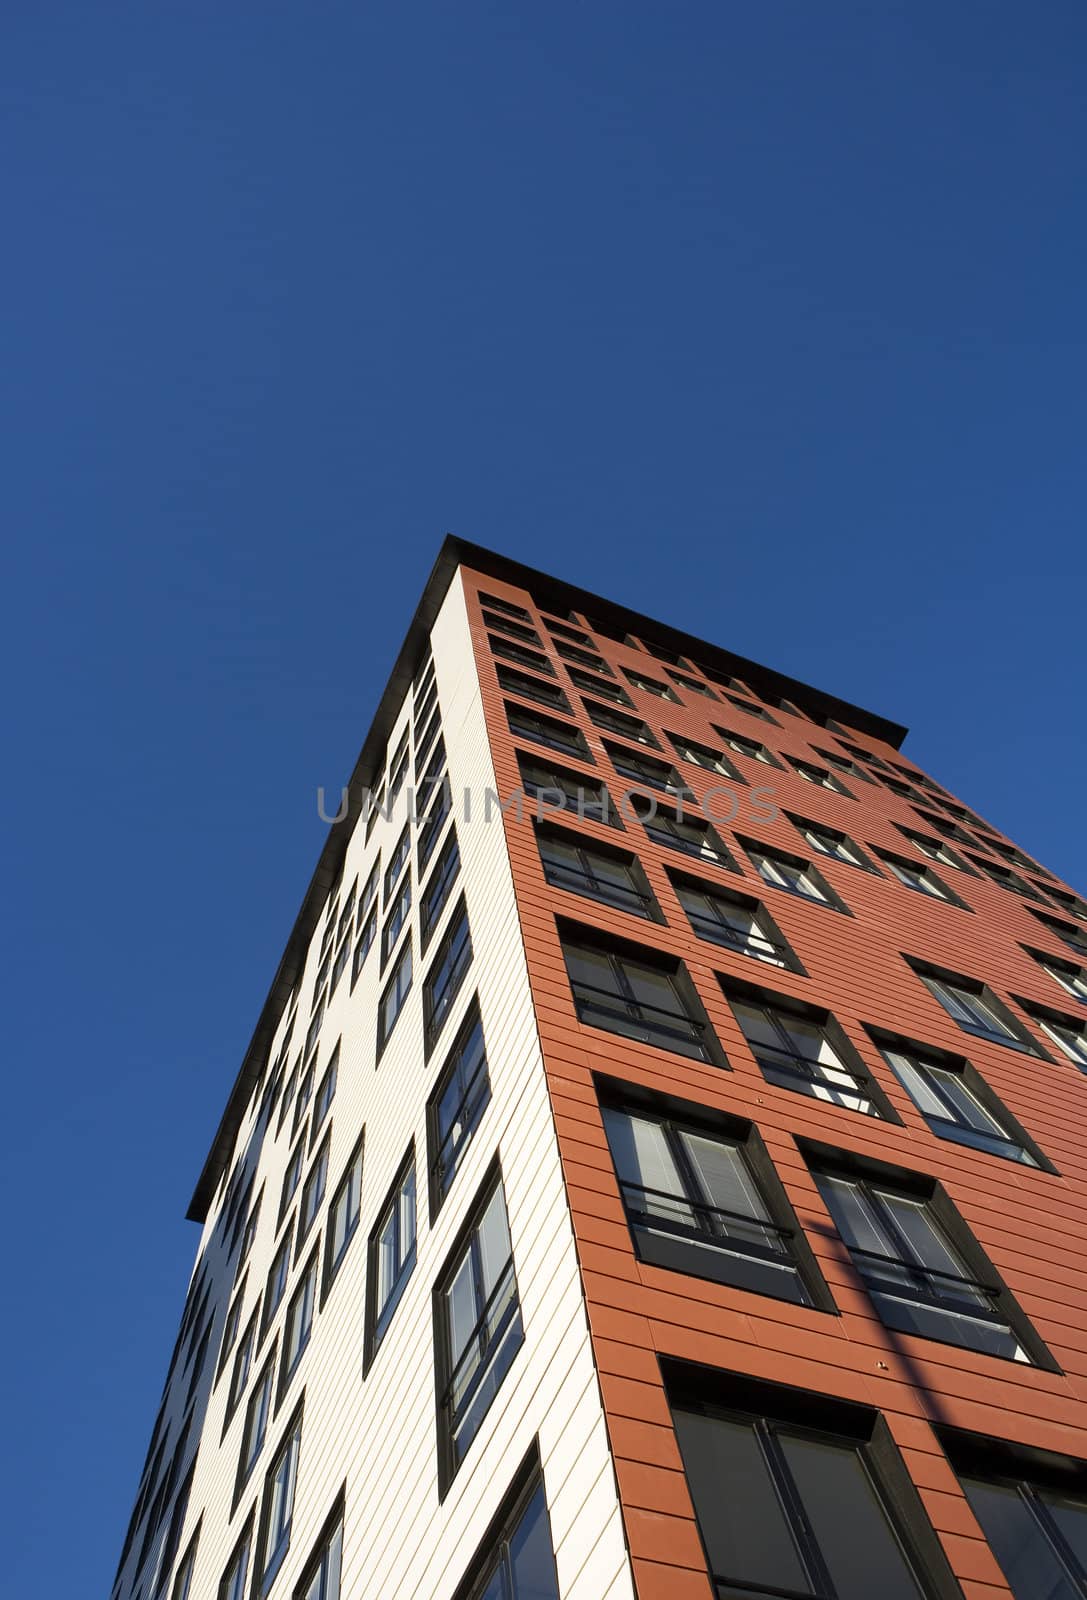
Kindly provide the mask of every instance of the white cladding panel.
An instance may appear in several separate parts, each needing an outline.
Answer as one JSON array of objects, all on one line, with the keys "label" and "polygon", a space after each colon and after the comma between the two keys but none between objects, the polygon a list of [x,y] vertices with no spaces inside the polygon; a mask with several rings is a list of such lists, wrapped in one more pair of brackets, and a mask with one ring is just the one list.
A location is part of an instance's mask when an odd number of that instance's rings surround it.
[{"label": "white cladding panel", "polygon": [[[366,1128],[360,1225],[314,1327],[311,1343],[272,1422],[254,1473],[230,1516],[245,1409],[244,1398],[223,1434],[230,1364],[208,1399],[230,1292],[215,1199],[202,1238],[217,1316],[192,1428],[201,1444],[180,1554],[202,1515],[192,1600],[213,1596],[288,1421],[305,1390],[302,1441],[291,1548],[270,1595],[289,1596],[342,1485],[347,1483],[342,1590],[345,1600],[447,1600],[460,1581],[533,1438],[538,1435],[562,1600],[633,1600],[633,1590],[531,998],[504,833],[497,813],[485,821],[483,797],[495,784],[460,578],[452,584],[432,633],[432,647],[461,858],[460,879],[420,960],[415,841],[412,848],[414,977],[411,994],[379,1063],[376,1059],[376,1011],[382,987],[380,933],[352,989],[350,964],[331,999],[319,1034],[317,1078],[340,1037],[339,1077],[330,1116],[330,1156],[325,1201],[253,1364],[256,1374],[282,1338],[285,1308],[319,1232],[323,1238],[330,1200],[362,1128]],[[497,1150],[503,1177],[526,1338],[444,1501],[439,1505],[434,1362],[433,1287]],[[425,1106],[465,1011],[478,992],[493,1095],[432,1228],[428,1215]],[[418,1200],[418,1251],[415,1269],[365,1380],[362,1361],[367,1241],[399,1166],[414,1143]],[[422,977],[460,894],[465,894],[474,952],[472,967],[428,1063],[424,1055]],[[277,1138],[278,1109],[261,1147],[254,1195],[264,1187],[258,1226],[247,1266],[243,1328],[260,1295],[280,1237],[280,1193],[292,1149],[293,1108]],[[383,866],[403,828],[409,796],[404,790],[389,820],[379,817],[367,841],[364,815],[348,847],[340,894],[364,882],[379,851]],[[305,1039],[322,943],[319,923],[298,996],[288,1073]],[[131,1595],[143,1528],[139,1530],[116,1593]],[[260,1131],[254,1104],[239,1133],[237,1153]],[[390,756],[410,722],[410,693],[388,742]],[[153,1549],[144,1564],[140,1600],[152,1600]],[[299,1191],[285,1212],[284,1227],[298,1205]],[[464,790],[471,792],[471,817],[465,820]]]}]

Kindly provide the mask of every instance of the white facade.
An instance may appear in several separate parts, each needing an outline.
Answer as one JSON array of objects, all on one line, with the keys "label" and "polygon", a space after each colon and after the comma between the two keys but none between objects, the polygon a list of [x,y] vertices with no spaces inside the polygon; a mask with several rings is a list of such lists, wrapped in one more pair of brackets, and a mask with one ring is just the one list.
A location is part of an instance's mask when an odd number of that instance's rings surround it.
[{"label": "white facade", "polygon": [[[328,1003],[316,1045],[317,1079],[340,1040],[336,1094],[321,1132],[331,1129],[327,1182],[320,1210],[252,1362],[245,1393],[224,1432],[231,1363],[215,1378],[236,1269],[219,1221],[225,1204],[254,1171],[253,1197],[264,1192],[244,1275],[243,1330],[262,1292],[281,1238],[280,1197],[292,1146],[293,1107],[277,1135],[280,1107],[262,1125],[262,1093],[254,1095],[203,1231],[193,1282],[210,1294],[189,1335],[194,1346],[210,1320],[206,1358],[192,1396],[190,1434],[168,1495],[161,1490],[180,1436],[193,1369],[179,1355],[167,1386],[158,1470],[142,1488],[145,1505],[118,1575],[113,1600],[172,1598],[193,1535],[199,1530],[186,1600],[215,1596],[249,1514],[259,1515],[267,1470],[304,1391],[304,1409],[289,1549],[266,1591],[250,1567],[245,1596],[291,1597],[342,1486],[345,1490],[341,1593],[352,1600],[452,1600],[521,1462],[537,1439],[562,1600],[632,1600],[634,1594],[530,992],[504,832],[497,815],[487,823],[478,804],[466,822],[461,796],[496,788],[459,575],[448,590],[430,636],[452,796],[461,860],[459,881],[421,958],[416,836],[411,832],[413,986],[387,1046],[377,1061],[377,1003],[394,962],[381,971],[380,932],[353,985],[350,963]],[[436,1411],[434,1288],[496,1154],[501,1166],[525,1338],[444,1498],[440,1500]],[[329,1205],[357,1141],[364,1132],[360,1222],[314,1325],[310,1342],[269,1424],[259,1458],[234,1506],[246,1402],[273,1347],[281,1359],[285,1311],[319,1234],[328,1228]],[[432,1227],[427,1202],[427,1102],[464,1014],[478,994],[492,1094]],[[391,1184],[413,1144],[418,1198],[416,1263],[371,1365],[363,1376],[368,1240]],[[461,892],[466,899],[474,958],[429,1060],[424,1049],[423,979]],[[408,815],[410,777],[387,821],[380,814],[367,840],[364,816],[353,830],[335,900],[365,883],[375,861],[387,862]],[[297,996],[297,1013],[285,1065],[288,1077],[304,1046],[321,952],[323,918],[318,921]],[[168,1570],[161,1559],[177,1495],[195,1455],[193,1482]],[[411,722],[410,687],[387,742],[391,756]],[[284,1015],[268,1058],[276,1064],[287,1027]],[[301,1183],[286,1214],[298,1213]],[[307,1146],[303,1183],[314,1154]]]}]

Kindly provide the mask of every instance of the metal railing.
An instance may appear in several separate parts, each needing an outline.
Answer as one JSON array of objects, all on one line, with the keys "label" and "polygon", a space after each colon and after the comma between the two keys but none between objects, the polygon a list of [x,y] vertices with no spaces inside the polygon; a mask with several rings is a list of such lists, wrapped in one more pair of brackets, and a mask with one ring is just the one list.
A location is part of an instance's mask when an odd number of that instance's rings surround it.
[{"label": "metal railing", "polygon": [[[712,1205],[684,1194],[678,1194],[620,1180],[625,1202],[629,1193],[667,1202],[679,1209],[689,1211],[695,1220],[687,1224],[682,1218],[640,1208],[633,1202],[627,1205],[628,1215],[634,1224],[716,1245],[752,1256],[793,1263],[788,1242],[795,1236],[792,1228],[747,1214]],[[742,1233],[729,1231],[729,1223],[751,1232],[755,1237],[744,1238]]]},{"label": "metal railing", "polygon": [[[706,1024],[681,1012],[624,997],[612,990],[574,980],[571,985],[580,1021],[600,1026],[637,1038],[639,1034],[631,1031],[631,1024],[638,1024],[643,1042],[670,1046],[670,1041],[680,1040],[696,1046],[700,1054],[708,1058],[703,1036],[707,1032]],[[608,1020],[594,1024],[591,1016],[586,1011]],[[624,1028],[614,1028],[613,1023],[624,1023]]]}]

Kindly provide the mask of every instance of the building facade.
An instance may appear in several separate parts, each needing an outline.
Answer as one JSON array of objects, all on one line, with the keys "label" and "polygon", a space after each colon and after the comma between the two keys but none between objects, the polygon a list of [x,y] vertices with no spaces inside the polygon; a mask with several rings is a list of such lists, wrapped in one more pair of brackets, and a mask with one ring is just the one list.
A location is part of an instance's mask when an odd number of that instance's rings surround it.
[{"label": "building facade", "polygon": [[112,1600],[870,1600],[1059,1600],[1087,1594],[1087,1275],[1080,1242],[1087,1209],[1087,904],[900,754],[901,726],[475,546],[448,539],[428,582],[285,952],[191,1201],[201,1242]]}]

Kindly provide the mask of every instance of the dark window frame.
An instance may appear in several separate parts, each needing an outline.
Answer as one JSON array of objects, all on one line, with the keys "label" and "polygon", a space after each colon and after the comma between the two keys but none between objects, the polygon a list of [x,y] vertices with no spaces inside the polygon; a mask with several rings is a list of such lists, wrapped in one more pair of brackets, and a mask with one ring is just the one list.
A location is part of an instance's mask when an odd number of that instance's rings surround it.
[{"label": "dark window frame", "polygon": [[[763,901],[728,884],[720,884],[668,866],[666,873],[683,913],[697,938],[745,958],[759,961],[762,965],[789,971],[801,976],[808,976],[804,966]],[[710,933],[701,931],[680,893],[683,888],[733,905],[766,926],[763,936],[773,952],[781,956],[782,966],[764,959],[726,937],[717,938]]]},{"label": "dark window frame", "polygon": [[[429,1217],[432,1226],[451,1189],[464,1156],[469,1148],[492,1097],[487,1046],[477,993],[469,1005],[448,1052],[426,1106],[426,1138]],[[465,1123],[450,1159],[443,1154],[456,1124],[456,1119],[444,1135],[441,1130],[440,1105],[454,1077],[461,1076],[466,1048],[478,1027],[481,1043],[481,1057],[463,1087],[463,1092],[458,1104],[458,1116],[468,1107]]]},{"label": "dark window frame", "polygon": [[[534,821],[533,828],[545,880],[551,888],[592,900],[622,914],[631,915],[662,924],[667,922],[639,858],[634,852],[548,821]],[[638,902],[638,906],[617,903],[614,887],[609,894],[607,880],[599,880],[593,874],[591,863],[582,862],[585,887],[556,880],[540,846],[550,840],[564,844],[586,858],[597,856],[625,868],[632,881],[627,893]],[[594,893],[591,885],[600,881],[605,892]],[[569,869],[557,868],[561,873]]]},{"label": "dark window frame", "polygon": [[[777,891],[803,903],[818,906],[852,917],[854,913],[820,871],[809,859],[774,845],[767,845],[748,836],[737,834],[736,839],[748,858],[760,882]],[[801,889],[773,882],[765,877],[755,861],[755,855],[765,856],[772,863],[782,863],[810,877],[824,898],[806,894]]]},{"label": "dark window frame", "polygon": [[[986,983],[903,952],[902,959],[944,1014],[963,1032],[988,1042],[1048,1061],[1053,1060],[1033,1037],[1028,1029]],[[926,978],[979,999],[1011,1031],[1006,1035],[984,1030],[981,1026],[971,1028],[957,1018],[931,988]]]},{"label": "dark window frame", "polygon": [[[471,969],[474,958],[473,943],[464,890],[450,914],[444,931],[432,956],[423,981],[424,1056],[428,1059],[441,1036]],[[450,966],[440,993],[435,990],[436,979],[450,954],[459,942],[460,948]]]},{"label": "dark window frame", "polygon": [[381,1307],[377,1307],[378,1254],[382,1232],[391,1213],[399,1207],[400,1198],[409,1178],[416,1175],[416,1151],[412,1141],[384,1197],[367,1240],[367,1264],[365,1298],[363,1376],[367,1376],[383,1343],[399,1304],[414,1273],[418,1255],[418,1186],[416,1177],[413,1206],[414,1218],[413,1238],[409,1250],[402,1254],[396,1277]]}]

